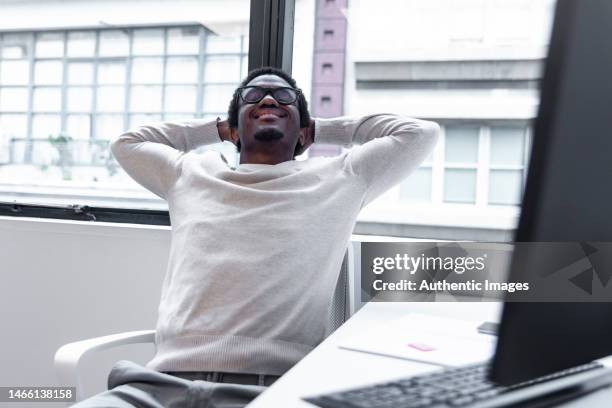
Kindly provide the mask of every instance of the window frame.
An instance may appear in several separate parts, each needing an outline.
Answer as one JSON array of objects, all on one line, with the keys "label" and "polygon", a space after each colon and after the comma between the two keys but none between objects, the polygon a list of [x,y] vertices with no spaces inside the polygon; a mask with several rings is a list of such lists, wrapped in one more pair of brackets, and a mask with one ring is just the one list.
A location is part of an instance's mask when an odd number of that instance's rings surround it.
[{"label": "window frame", "polygon": [[[426,160],[419,168],[431,169],[431,192],[429,200],[419,200],[405,199],[401,200],[401,204],[412,205],[417,204],[455,206],[469,205],[475,208],[512,207],[519,207],[521,203],[513,204],[502,204],[490,202],[489,193],[489,184],[491,171],[498,170],[506,170],[521,171],[521,192],[525,188],[533,128],[533,119],[504,119],[500,120],[484,119],[431,119],[437,121],[441,126],[441,135],[439,141],[431,155],[431,160]],[[490,160],[491,138],[491,129],[496,127],[518,127],[523,128],[523,144],[522,161],[520,165],[493,165]],[[477,159],[475,163],[457,163],[447,162],[445,157],[446,141],[446,131],[448,127],[478,127],[478,138]],[[476,190],[475,201],[468,203],[446,201],[444,188],[446,169],[467,169],[476,171],[475,186]]]},{"label": "window frame", "polygon": [[[248,67],[248,71],[263,66],[271,66],[281,68],[290,74],[293,49],[293,35],[295,0],[250,0]],[[66,104],[66,93],[69,88],[74,88],[75,84],[67,84],[65,78],[68,68],[66,63],[68,31],[93,31],[95,35],[95,54],[91,57],[80,57],[70,58],[71,62],[78,61],[93,61],[94,76],[90,85],[82,85],[92,87],[92,112],[81,113],[97,116],[97,89],[99,85],[96,68],[99,63],[100,32],[107,28],[101,27],[72,27],[57,29],[13,30],[16,33],[26,33],[30,35],[29,54],[26,58],[30,62],[29,82],[27,86],[29,97],[29,104],[27,112],[27,135],[31,135],[32,128],[34,79],[34,62],[40,60],[58,60],[63,62],[62,105]],[[169,211],[131,208],[117,208],[90,206],[78,204],[58,205],[45,205],[22,202],[0,202],[0,216],[27,217],[103,222],[161,225],[170,225]],[[35,39],[40,33],[61,32],[64,37],[64,48],[63,57],[37,58],[35,54]],[[133,55],[132,50],[133,31],[129,31],[129,54],[125,56],[116,56],[117,59],[126,59],[125,104],[122,114],[124,123],[129,123],[131,113],[129,93],[133,84],[130,79]],[[169,85],[166,81],[167,58],[182,56],[167,53],[168,30],[174,27],[182,27],[189,24],[202,25],[195,22],[185,22],[185,24],[174,24],[144,26],[135,24],[129,28],[162,28],[164,37],[163,88]],[[198,75],[196,113],[207,115],[202,110],[203,89],[205,85],[202,75]],[[204,50],[200,47],[197,57],[199,70],[203,69]],[[60,113],[62,124],[66,121],[69,113],[64,106]],[[25,158],[27,163],[31,158],[32,148],[26,149]],[[90,130],[95,138],[95,119],[90,121]],[[242,73],[243,58],[240,52],[240,65]],[[200,36],[204,35],[205,27],[201,26]],[[244,39],[241,39],[241,53],[243,49]],[[162,116],[164,105],[162,90]],[[2,33],[12,33],[12,29]],[[168,112],[173,116],[179,113]],[[103,57],[109,60],[113,57]]]}]

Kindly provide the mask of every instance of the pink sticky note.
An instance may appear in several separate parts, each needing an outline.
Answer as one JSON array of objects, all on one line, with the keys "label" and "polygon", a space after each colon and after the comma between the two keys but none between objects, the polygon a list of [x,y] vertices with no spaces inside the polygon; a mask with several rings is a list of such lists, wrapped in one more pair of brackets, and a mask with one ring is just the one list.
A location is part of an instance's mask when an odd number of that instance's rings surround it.
[{"label": "pink sticky note", "polygon": [[422,343],[409,343],[408,346],[417,350],[425,352],[433,351],[436,349],[435,348],[426,344]]}]

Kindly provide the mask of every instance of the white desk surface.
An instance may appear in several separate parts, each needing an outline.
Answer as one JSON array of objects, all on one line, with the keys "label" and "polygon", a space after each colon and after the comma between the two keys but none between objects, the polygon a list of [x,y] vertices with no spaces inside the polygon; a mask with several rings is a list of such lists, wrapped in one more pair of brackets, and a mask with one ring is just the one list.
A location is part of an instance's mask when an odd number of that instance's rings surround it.
[{"label": "white desk surface", "polygon": [[378,303],[372,302],[367,304],[330,336],[250,404],[248,408],[292,407],[313,408],[313,405],[300,399],[304,396],[310,396],[397,378],[400,378],[441,369],[437,366],[342,349],[338,348],[338,344],[345,339],[355,336],[384,321],[390,321],[413,312],[473,321],[499,321],[500,303],[483,303],[473,302],[451,303]]}]

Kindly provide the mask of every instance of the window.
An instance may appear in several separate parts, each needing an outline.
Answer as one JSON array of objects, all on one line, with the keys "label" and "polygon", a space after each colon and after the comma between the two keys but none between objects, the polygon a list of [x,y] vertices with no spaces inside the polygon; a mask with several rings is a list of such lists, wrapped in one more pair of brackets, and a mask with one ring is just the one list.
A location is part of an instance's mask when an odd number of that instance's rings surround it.
[{"label": "window", "polygon": [[[93,204],[102,201],[111,203],[116,191],[105,193],[105,186],[124,189],[127,198],[133,198],[132,209],[142,206],[141,196],[153,208],[166,208],[165,202],[145,190],[123,173],[109,151],[108,144],[111,139],[131,127],[162,120],[185,120],[195,118],[210,118],[225,114],[233,91],[246,71],[247,45],[245,38],[248,26],[243,24],[234,28],[232,36],[218,35],[202,25],[147,27],[124,27],[8,33],[0,33],[0,184],[20,183],[29,189],[27,202],[56,202],[63,197],[71,203],[71,186],[78,187],[80,195],[88,196]],[[11,200],[11,193],[1,193],[0,201]],[[225,146],[226,157],[232,157]]]},{"label": "window", "polygon": [[490,165],[489,188],[489,197],[488,202],[491,204],[514,205],[520,204],[522,190],[523,188],[524,172],[526,161],[526,128],[518,126],[498,126],[490,128]]},{"label": "window", "polygon": [[480,136],[480,128],[472,126],[449,126],[445,128],[445,148],[444,153],[445,161],[444,184],[444,201],[451,203],[468,203],[473,204],[476,200],[476,179],[478,163],[478,155]]},{"label": "window", "polygon": [[444,126],[441,139],[436,149],[415,172],[400,185],[399,199],[408,203],[449,204],[466,204],[476,206],[519,206],[524,183],[527,159],[528,129],[526,123],[508,124],[499,124],[487,121],[479,125],[471,124],[459,125],[455,122]]},{"label": "window", "polygon": [[[309,98],[311,112],[315,117],[356,116],[387,112],[434,121],[441,125],[442,132],[436,149],[411,175],[363,209],[356,227],[357,232],[420,238],[504,241],[509,239],[517,222],[527,169],[531,121],[535,118],[539,101],[538,86],[549,40],[555,0],[382,0],[375,2],[364,0],[336,0],[332,2],[318,1],[310,6],[297,3],[293,59],[294,75]],[[341,154],[344,150],[334,145],[315,146],[308,151],[309,156]],[[305,18],[310,12],[315,21]]]}]

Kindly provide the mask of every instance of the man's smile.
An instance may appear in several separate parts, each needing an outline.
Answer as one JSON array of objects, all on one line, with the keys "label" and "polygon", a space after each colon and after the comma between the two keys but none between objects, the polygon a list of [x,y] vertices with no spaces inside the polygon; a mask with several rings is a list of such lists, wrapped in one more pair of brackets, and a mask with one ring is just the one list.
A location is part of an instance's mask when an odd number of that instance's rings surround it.
[{"label": "man's smile", "polygon": [[263,108],[265,109],[258,109],[254,110],[252,116],[254,119],[258,119],[264,121],[273,121],[284,117],[288,115],[285,112],[279,109]]}]

